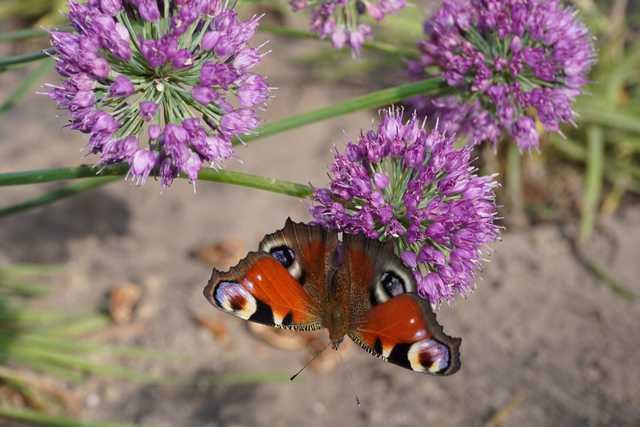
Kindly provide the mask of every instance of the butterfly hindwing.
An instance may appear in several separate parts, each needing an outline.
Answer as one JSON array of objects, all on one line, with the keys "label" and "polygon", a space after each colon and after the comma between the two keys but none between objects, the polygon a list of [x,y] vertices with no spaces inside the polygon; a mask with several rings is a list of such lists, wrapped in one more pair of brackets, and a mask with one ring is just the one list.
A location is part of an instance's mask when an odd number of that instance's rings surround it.
[{"label": "butterfly hindwing", "polygon": [[363,323],[354,331],[349,334],[352,339],[370,353],[387,361],[411,370],[437,375],[449,375],[454,373],[460,368],[459,348],[461,339],[447,336],[438,323],[428,303],[413,293],[406,293],[394,297],[383,303],[372,307],[367,314]]},{"label": "butterfly hindwing", "polygon": [[419,297],[416,293],[416,283],[412,272],[404,266],[395,254],[390,243],[385,244],[360,236],[344,235],[344,270],[338,274],[348,275],[351,286],[351,292],[361,304],[353,306],[351,312],[352,319],[349,336],[368,352],[389,362],[416,371],[439,375],[451,375],[460,368],[459,349],[461,339],[448,337],[438,323],[429,303]]},{"label": "butterfly hindwing", "polygon": [[[366,308],[370,309],[373,305],[384,303],[394,296],[409,292],[416,293],[416,284],[412,272],[403,265],[394,252],[393,244],[389,242],[384,243],[358,235],[344,234],[343,239],[344,256],[343,265],[338,274],[343,275],[350,284],[351,292],[357,301],[367,301]],[[360,318],[362,313],[353,313]]]}]

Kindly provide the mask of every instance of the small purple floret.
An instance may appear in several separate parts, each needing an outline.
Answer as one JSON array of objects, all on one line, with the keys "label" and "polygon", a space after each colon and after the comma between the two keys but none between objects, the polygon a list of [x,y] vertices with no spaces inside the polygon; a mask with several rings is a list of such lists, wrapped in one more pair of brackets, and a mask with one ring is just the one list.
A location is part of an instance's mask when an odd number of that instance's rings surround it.
[{"label": "small purple floret", "polygon": [[144,101],[140,103],[139,111],[140,109],[140,114],[143,120],[148,121],[152,120],[154,116],[158,110],[159,105],[157,103],[149,101]]},{"label": "small purple floret", "polygon": [[114,81],[111,85],[109,89],[109,96],[114,97],[126,97],[131,95],[135,92],[135,88],[129,79],[129,78],[123,75],[119,75]]}]

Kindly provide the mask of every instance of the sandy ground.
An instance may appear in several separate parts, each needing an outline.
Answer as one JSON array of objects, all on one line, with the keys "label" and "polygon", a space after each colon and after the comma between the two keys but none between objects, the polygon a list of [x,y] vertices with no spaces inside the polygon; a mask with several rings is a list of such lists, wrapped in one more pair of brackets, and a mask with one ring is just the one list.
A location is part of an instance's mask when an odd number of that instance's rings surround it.
[{"label": "sandy ground", "polygon": [[[134,422],[153,427],[178,426],[483,426],[506,406],[510,408],[501,418],[503,426],[640,426],[640,359],[638,355],[640,307],[624,301],[602,288],[574,257],[561,226],[544,226],[504,235],[472,296],[439,310],[439,319],[449,334],[463,337],[461,372],[447,379],[420,375],[381,362],[353,347],[344,363],[327,373],[305,372],[297,382],[181,387],[130,384],[117,381],[90,381],[83,389],[86,395],[85,418]],[[68,267],[57,293],[47,302],[73,311],[96,306],[111,286],[129,280],[145,286],[144,313],[132,333],[116,334],[117,341],[147,346],[189,356],[165,362],[130,363],[134,368],[168,378],[252,372],[293,374],[308,357],[307,351],[292,352],[275,349],[252,337],[240,321],[213,311],[200,294],[210,270],[187,255],[193,247],[225,239],[238,239],[252,250],[264,234],[282,226],[286,217],[308,221],[307,205],[300,200],[259,191],[210,183],[199,183],[195,195],[187,182],[178,182],[161,195],[158,184],[151,182],[139,189],[123,182],[20,216],[0,220],[0,261],[64,262]],[[231,162],[230,168],[301,182],[325,183],[331,145],[345,143],[343,131],[352,136],[371,122],[373,115],[363,112],[252,143],[236,153],[245,163]],[[77,165],[85,139],[62,128],[52,102],[34,94],[10,113],[0,116],[0,171]],[[338,87],[309,86],[297,68],[277,65],[284,55],[273,54],[263,67],[273,85],[280,88],[265,117],[269,120],[331,104],[363,92]],[[640,209],[633,206],[603,225],[607,237],[598,235],[590,252],[623,282],[640,293],[640,264],[636,255],[640,244]],[[221,342],[193,323],[192,313],[210,313],[229,329],[229,337]],[[3,206],[37,194],[51,185],[1,189],[0,198]],[[353,402],[347,372],[363,404],[359,409]],[[0,93],[6,93],[13,79],[5,75]],[[288,47],[302,51],[304,44]]]}]

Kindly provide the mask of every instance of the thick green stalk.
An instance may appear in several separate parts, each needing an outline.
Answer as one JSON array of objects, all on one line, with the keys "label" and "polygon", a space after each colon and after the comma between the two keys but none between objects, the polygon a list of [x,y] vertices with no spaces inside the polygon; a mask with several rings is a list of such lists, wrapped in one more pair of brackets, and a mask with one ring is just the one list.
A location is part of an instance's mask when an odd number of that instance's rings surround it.
[{"label": "thick green stalk", "polygon": [[242,140],[246,142],[265,137],[335,117],[362,110],[376,108],[399,102],[407,98],[421,94],[435,96],[448,89],[442,78],[433,78],[377,91],[330,106],[306,113],[288,117],[266,125],[258,129],[251,135],[243,136]]},{"label": "thick green stalk", "polygon": [[587,129],[587,141],[588,147],[586,167],[585,186],[580,227],[579,243],[584,244],[588,241],[592,234],[597,216],[598,208],[602,190],[604,170],[603,166],[604,160],[604,136],[602,128],[595,126],[589,126]]},{"label": "thick green stalk", "polygon": [[31,184],[43,183],[61,180],[102,176],[120,176],[126,174],[128,169],[128,165],[122,163],[100,169],[92,166],[84,165],[76,167],[56,168],[37,170],[14,172],[0,174],[0,186],[7,186]]},{"label": "thick green stalk", "polygon": [[506,168],[506,186],[510,211],[510,218],[509,223],[513,226],[523,226],[526,222],[526,216],[524,208],[524,204],[522,186],[522,160],[520,151],[518,146],[512,142],[508,144]]},{"label": "thick green stalk", "polygon": [[231,184],[274,192],[300,198],[309,197],[312,193],[312,188],[307,185],[265,177],[248,174],[227,170],[222,170],[204,169],[200,171],[199,180],[227,183]]},{"label": "thick green stalk", "polygon": [[33,53],[17,55],[8,57],[0,58],[0,70],[1,70],[10,66],[18,65],[40,60],[47,58],[54,52],[54,48],[50,48],[42,51]]},{"label": "thick green stalk", "polygon": [[[93,185],[95,187],[105,183],[97,180],[105,180],[125,176],[128,170],[128,165],[122,163],[100,169],[89,166],[85,166],[26,171],[0,174],[0,186],[7,186],[32,184],[79,178],[94,178],[89,186]],[[309,186],[301,184],[227,170],[218,170],[203,168],[199,175],[199,180],[232,184],[275,192],[296,197],[308,197],[312,191]],[[78,192],[83,189],[77,186],[73,188],[66,187],[60,191],[62,197],[74,191]],[[15,207],[10,207],[0,212],[4,214],[11,213],[6,211]],[[35,200],[31,200],[32,205]]]}]

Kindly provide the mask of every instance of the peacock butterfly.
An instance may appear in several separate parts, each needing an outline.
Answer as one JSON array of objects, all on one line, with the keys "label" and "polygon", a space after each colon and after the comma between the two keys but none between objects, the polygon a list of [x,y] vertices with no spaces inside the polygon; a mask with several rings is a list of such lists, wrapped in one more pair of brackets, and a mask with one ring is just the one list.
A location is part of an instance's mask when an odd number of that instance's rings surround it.
[{"label": "peacock butterfly", "polygon": [[437,375],[451,375],[460,368],[459,350],[461,339],[449,337],[438,323],[430,305],[416,294],[416,283],[412,272],[406,268],[394,253],[392,242],[383,243],[361,235],[339,234],[319,226],[293,222],[289,218],[283,229],[264,237],[257,252],[251,252],[234,267],[225,273],[214,269],[204,292],[205,299],[218,308],[240,318],[276,327],[304,331],[327,328],[332,345],[336,350],[346,335],[374,356],[411,370]]}]

